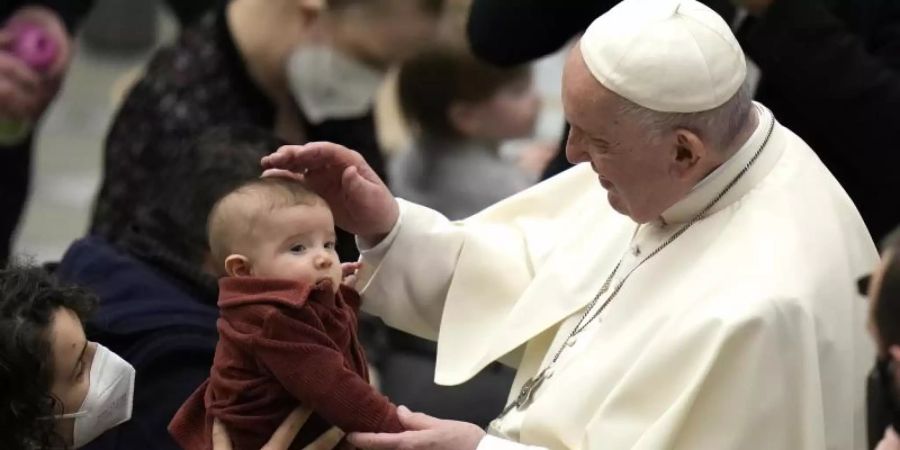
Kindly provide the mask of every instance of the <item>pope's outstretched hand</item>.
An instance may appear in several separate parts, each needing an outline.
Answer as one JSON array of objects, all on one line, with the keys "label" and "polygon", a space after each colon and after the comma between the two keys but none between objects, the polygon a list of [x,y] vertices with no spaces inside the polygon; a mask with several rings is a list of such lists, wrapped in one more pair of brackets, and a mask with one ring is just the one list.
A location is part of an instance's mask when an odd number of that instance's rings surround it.
[{"label": "pope's outstretched hand", "polygon": [[399,216],[399,208],[393,196],[387,187],[359,153],[337,144],[326,142],[313,142],[301,146],[295,145],[283,146],[272,154],[262,159],[262,165],[269,175],[282,171],[292,172],[294,177],[303,180],[307,186],[327,201],[333,212],[336,225],[351,233],[358,235],[362,240],[370,244],[377,244],[391,231]]}]

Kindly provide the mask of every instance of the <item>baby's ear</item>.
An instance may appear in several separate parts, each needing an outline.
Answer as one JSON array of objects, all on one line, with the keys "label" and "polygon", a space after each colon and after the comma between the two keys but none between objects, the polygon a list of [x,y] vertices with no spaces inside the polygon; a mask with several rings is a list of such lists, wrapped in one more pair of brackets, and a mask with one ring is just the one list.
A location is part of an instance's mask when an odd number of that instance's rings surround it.
[{"label": "baby's ear", "polygon": [[251,275],[251,268],[249,260],[243,255],[232,254],[225,259],[225,270],[227,275],[233,277],[243,277]]}]

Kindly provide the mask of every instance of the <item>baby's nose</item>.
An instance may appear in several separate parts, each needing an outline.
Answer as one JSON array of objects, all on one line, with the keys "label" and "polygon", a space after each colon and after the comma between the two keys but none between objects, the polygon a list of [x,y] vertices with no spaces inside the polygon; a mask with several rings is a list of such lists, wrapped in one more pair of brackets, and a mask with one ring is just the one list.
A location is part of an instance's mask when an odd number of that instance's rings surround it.
[{"label": "baby's nose", "polygon": [[315,263],[317,267],[323,269],[330,268],[333,264],[333,260],[326,255],[320,254],[316,256]]}]

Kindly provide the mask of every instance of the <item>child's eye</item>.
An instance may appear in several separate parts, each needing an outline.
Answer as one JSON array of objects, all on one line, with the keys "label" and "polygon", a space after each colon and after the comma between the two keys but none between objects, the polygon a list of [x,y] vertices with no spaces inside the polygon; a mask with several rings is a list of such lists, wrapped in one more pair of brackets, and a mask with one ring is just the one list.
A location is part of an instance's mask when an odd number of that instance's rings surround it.
[{"label": "child's eye", "polygon": [[306,247],[303,245],[298,244],[291,247],[290,250],[293,253],[301,253],[305,251]]},{"label": "child's eye", "polygon": [[325,244],[325,248],[331,250],[335,249],[336,245],[337,244],[333,241],[330,241]]}]

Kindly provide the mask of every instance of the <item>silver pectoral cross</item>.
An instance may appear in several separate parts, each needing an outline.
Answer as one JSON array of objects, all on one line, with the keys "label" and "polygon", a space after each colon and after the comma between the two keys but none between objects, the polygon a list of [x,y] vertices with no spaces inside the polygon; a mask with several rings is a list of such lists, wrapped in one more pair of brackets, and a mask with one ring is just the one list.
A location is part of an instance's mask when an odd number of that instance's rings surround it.
[{"label": "silver pectoral cross", "polygon": [[549,365],[535,376],[529,379],[525,382],[520,390],[519,394],[514,401],[509,404],[501,413],[496,420],[498,420],[502,418],[513,409],[521,410],[527,407],[532,402],[536,392],[544,382],[552,376],[552,372]]}]

